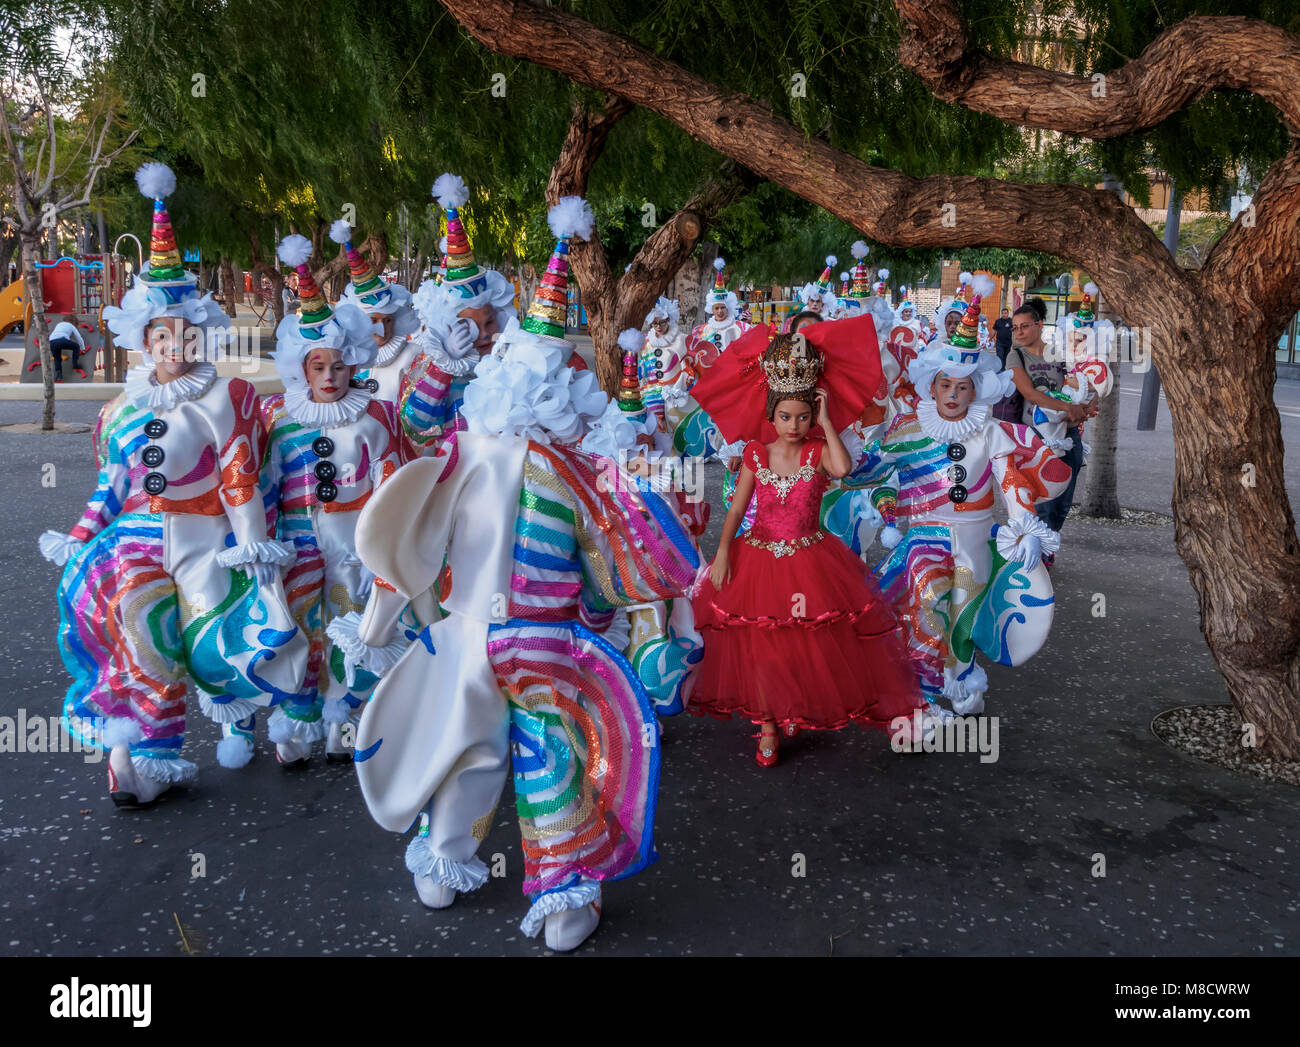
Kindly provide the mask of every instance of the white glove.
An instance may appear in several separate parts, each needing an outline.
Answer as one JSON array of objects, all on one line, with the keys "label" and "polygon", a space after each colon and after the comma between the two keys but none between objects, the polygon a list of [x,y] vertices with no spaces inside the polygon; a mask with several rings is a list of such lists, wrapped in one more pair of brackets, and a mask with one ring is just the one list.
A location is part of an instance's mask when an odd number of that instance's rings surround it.
[{"label": "white glove", "polygon": [[479,333],[477,326],[473,321],[467,318],[460,318],[453,324],[444,340],[446,351],[453,359],[460,359],[466,357],[472,352]]},{"label": "white glove", "polygon": [[38,543],[42,555],[49,561],[58,566],[63,566],[85,545],[83,541],[53,530],[47,530],[39,536]]},{"label": "white glove", "polygon": [[1020,537],[1013,555],[1013,559],[1022,563],[1026,572],[1032,571],[1037,565],[1041,559],[1041,546],[1040,539],[1032,534],[1027,534]]},{"label": "white glove", "polygon": [[270,563],[257,562],[243,565],[239,567],[249,578],[255,578],[260,586],[267,586],[273,584],[280,579],[280,567],[276,564]]},{"label": "white glove", "polygon": [[882,546],[887,550],[891,550],[897,546],[902,539],[902,532],[893,524],[888,524],[881,530],[879,535]]}]

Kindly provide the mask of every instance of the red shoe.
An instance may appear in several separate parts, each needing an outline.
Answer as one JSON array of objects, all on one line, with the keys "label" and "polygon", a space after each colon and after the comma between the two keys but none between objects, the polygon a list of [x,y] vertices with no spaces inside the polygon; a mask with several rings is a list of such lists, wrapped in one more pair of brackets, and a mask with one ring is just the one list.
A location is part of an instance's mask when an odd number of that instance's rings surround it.
[{"label": "red shoe", "polygon": [[782,731],[787,738],[796,738],[800,733],[801,729],[799,725],[795,723],[790,723],[785,725]]},{"label": "red shoe", "polygon": [[[776,764],[778,760],[778,740],[779,736],[776,732],[768,733],[760,731],[758,735],[759,741],[755,757],[758,764],[762,767],[770,767]],[[771,739],[772,744],[765,748],[764,738]]]}]

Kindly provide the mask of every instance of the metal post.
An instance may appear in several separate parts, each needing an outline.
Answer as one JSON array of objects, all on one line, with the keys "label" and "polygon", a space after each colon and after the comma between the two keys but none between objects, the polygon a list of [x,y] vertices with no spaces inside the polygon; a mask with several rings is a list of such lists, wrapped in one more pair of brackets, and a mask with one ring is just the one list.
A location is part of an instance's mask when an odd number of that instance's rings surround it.
[{"label": "metal post", "polygon": [[[1138,408],[1137,431],[1154,431],[1161,387],[1160,377],[1153,361],[1149,361],[1149,366],[1143,380]],[[1166,224],[1163,241],[1167,250],[1176,260],[1180,220],[1180,208],[1175,181],[1171,174],[1169,185]]]}]

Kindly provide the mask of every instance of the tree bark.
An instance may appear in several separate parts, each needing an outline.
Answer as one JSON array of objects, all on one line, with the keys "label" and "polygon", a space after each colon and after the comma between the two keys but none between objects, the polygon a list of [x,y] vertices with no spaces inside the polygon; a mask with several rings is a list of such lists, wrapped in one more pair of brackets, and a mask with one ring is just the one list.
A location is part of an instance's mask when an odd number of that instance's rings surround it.
[{"label": "tree bark", "polygon": [[679,268],[674,277],[672,292],[679,304],[680,310],[680,327],[687,332],[700,322],[702,276],[703,264],[701,260],[689,257]]},{"label": "tree bark", "polygon": [[[611,272],[598,230],[587,242],[574,240],[570,246],[570,262],[579,285],[593,343],[597,377],[604,391],[616,396],[622,374],[622,353],[616,342],[621,330],[642,327],[647,312],[694,249],[707,221],[745,192],[757,180],[728,161],[705,186],[656,230],[641,247],[626,272],[616,277]],[[634,108],[631,103],[616,97],[597,110],[578,98],[574,100],[569,127],[549,179],[545,196],[551,207],[564,195],[585,196],[590,172],[615,124]]]},{"label": "tree bark", "polygon": [[41,230],[37,228],[32,230],[25,230],[20,234],[22,269],[25,295],[30,307],[31,327],[30,336],[37,342],[42,367],[43,395],[42,430],[51,432],[54,428],[55,403],[54,370],[44,303],[42,283],[36,263],[40,258]]},{"label": "tree bark", "polygon": [[[938,176],[916,179],[870,165],[798,130],[747,97],[725,91],[633,43],[558,9],[514,0],[439,0],[470,33],[492,51],[538,64],[657,112],[722,153],[834,214],[879,242],[898,247],[1010,246],[1054,254],[1086,269],[1126,320],[1149,327],[1175,428],[1175,541],[1199,600],[1203,632],[1242,719],[1255,724],[1261,748],[1277,757],[1300,757],[1300,547],[1284,483],[1280,420],[1272,399],[1275,371],[1273,348],[1287,319],[1300,308],[1300,152],[1295,146],[1265,175],[1246,219],[1239,217],[1196,274],[1183,271],[1138,216],[1110,191],[1051,184],[1021,185],[984,178]],[[895,1],[909,29],[899,55],[940,96],[1023,125],[1103,138],[1145,129],[1217,86],[1247,88],[1274,104],[1293,133],[1300,125],[1300,40],[1271,25],[1240,18],[1190,18],[1162,35],[1140,58],[1107,74],[1105,96],[1093,95],[1094,80],[968,53],[964,22],[952,3]]]}]

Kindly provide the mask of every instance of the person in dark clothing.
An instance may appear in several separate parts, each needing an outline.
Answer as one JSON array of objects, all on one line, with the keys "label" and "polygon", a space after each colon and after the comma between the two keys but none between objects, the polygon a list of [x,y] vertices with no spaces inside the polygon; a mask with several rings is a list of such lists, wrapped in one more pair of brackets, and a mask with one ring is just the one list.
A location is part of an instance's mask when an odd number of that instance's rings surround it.
[{"label": "person in dark clothing", "polygon": [[995,320],[992,326],[996,341],[996,351],[1000,362],[1005,367],[1006,357],[1012,343],[1012,323],[1010,309],[1002,308],[1000,318]]},{"label": "person in dark clothing", "polygon": [[50,332],[50,346],[57,382],[63,381],[62,361],[64,352],[70,354],[72,370],[81,377],[86,378],[85,372],[80,365],[80,356],[86,349],[85,342],[76,326],[75,317],[71,314],[66,314],[62,319]]}]

